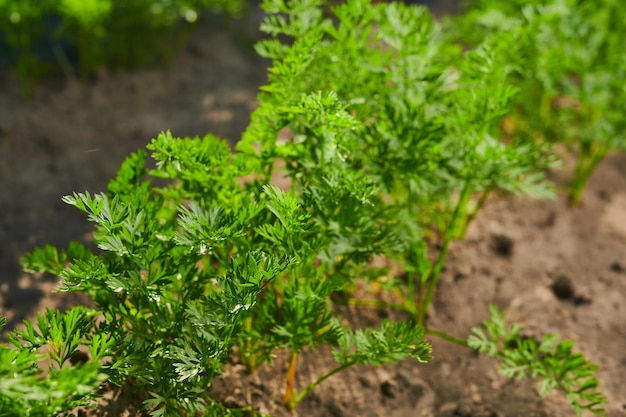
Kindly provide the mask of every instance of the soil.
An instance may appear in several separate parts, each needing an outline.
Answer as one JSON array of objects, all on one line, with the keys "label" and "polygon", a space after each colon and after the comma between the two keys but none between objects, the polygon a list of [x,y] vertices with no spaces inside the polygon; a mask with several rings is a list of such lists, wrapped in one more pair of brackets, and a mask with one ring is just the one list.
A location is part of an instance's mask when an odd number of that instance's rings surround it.
[{"label": "soil", "polygon": [[[265,82],[267,62],[256,57],[251,47],[256,17],[253,13],[242,27],[225,28],[216,22],[203,25],[169,68],[127,72],[100,72],[94,82],[86,84],[74,80],[46,81],[29,100],[22,99],[15,74],[2,67],[0,106],[0,313],[8,317],[7,331],[47,308],[64,308],[79,302],[81,297],[51,293],[57,281],[46,278],[38,280],[22,272],[17,259],[36,247],[49,243],[65,247],[70,240],[89,241],[91,228],[82,214],[61,202],[61,196],[77,191],[102,192],[126,155],[141,147],[163,130],[170,129],[176,136],[201,135],[210,131],[235,143],[246,125],[259,87]],[[469,229],[465,240],[453,244],[428,320],[428,326],[463,338],[488,316],[487,306],[490,302],[507,309],[509,320],[520,322],[531,337],[550,332],[575,341],[578,350],[600,365],[601,388],[609,399],[608,416],[626,416],[626,176],[626,154],[610,154],[592,176],[579,208],[569,208],[563,196],[552,202],[513,197],[491,198]],[[530,381],[510,381],[498,375],[495,361],[432,336],[435,360],[426,365],[407,361],[396,366],[354,368],[330,378],[309,395],[292,415],[280,405],[287,357],[280,353],[272,366],[264,366],[255,375],[249,375],[236,363],[212,387],[213,394],[230,406],[250,406],[275,416],[362,416],[513,417],[574,416],[564,397],[556,393],[543,400]],[[120,390],[109,392],[96,409],[87,411],[88,416],[138,416],[136,397]],[[302,354],[296,379],[301,388],[333,366],[328,348]],[[338,307],[340,314],[359,325],[377,322],[387,313],[365,308]],[[566,185],[568,170],[550,173],[557,184]]]}]

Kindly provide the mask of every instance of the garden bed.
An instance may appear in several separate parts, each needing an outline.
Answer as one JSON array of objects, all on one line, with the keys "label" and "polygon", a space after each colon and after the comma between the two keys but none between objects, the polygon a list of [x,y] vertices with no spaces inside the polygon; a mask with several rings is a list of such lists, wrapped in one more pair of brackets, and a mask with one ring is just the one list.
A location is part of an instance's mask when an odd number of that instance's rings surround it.
[{"label": "garden bed", "polygon": [[[8,317],[8,330],[47,307],[64,308],[82,301],[80,297],[50,293],[57,282],[47,278],[34,278],[21,272],[17,258],[46,242],[65,247],[70,240],[89,242],[91,227],[80,213],[61,202],[61,196],[77,191],[101,192],[128,153],[144,146],[148,139],[169,128],[177,136],[213,133],[235,142],[247,124],[259,86],[265,82],[267,62],[256,57],[248,45],[243,45],[216,28],[201,27],[169,69],[132,72],[101,72],[90,86],[77,81],[49,82],[36,89],[31,99],[23,100],[14,75],[3,68],[0,104],[0,268],[2,279],[0,313]],[[600,366],[601,389],[609,399],[609,417],[626,416],[626,329],[623,324],[626,317],[626,154],[611,154],[593,175],[579,207],[570,208],[564,196],[554,201],[539,201],[513,197],[492,197],[470,227],[465,240],[453,243],[428,319],[428,325],[463,339],[488,316],[488,302],[507,310],[509,319],[521,323],[531,337],[551,332],[575,341],[577,349]],[[467,349],[430,336],[435,359],[427,365],[409,361],[394,366],[353,368],[328,380],[304,400],[292,416],[573,416],[573,412],[559,393],[542,400],[531,383],[510,381],[498,375],[495,361]],[[215,381],[211,390],[228,406],[248,406],[277,417],[290,415],[281,404],[288,355],[280,353],[272,366],[264,365],[257,374],[248,375],[240,364],[229,366],[225,375]],[[332,367],[330,351],[323,349],[304,353],[296,384],[303,387]],[[377,324],[386,316],[403,317],[397,313],[364,307],[338,307],[339,312],[357,326]],[[115,393],[114,398],[86,415],[117,416],[138,406],[135,395]],[[565,185],[566,175],[559,171],[550,173],[555,183]]]}]

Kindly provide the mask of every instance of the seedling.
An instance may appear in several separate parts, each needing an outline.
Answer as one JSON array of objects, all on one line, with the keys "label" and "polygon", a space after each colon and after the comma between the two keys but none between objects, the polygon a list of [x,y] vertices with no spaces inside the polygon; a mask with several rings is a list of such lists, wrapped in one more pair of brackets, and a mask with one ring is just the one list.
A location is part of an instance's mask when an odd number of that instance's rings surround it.
[{"label": "seedling", "polygon": [[517,324],[507,327],[505,313],[493,305],[489,305],[490,319],[484,322],[483,327],[472,328],[473,333],[468,339],[468,345],[472,348],[499,359],[501,374],[509,378],[522,379],[529,376],[538,380],[537,384],[542,397],[557,389],[565,393],[570,404],[577,416],[582,416],[583,411],[587,410],[597,415],[607,415],[604,406],[606,398],[597,390],[599,383],[595,375],[598,366],[585,359],[582,354],[573,352],[573,342],[569,341],[559,342],[559,335],[545,334],[540,341],[523,335],[523,329]]}]

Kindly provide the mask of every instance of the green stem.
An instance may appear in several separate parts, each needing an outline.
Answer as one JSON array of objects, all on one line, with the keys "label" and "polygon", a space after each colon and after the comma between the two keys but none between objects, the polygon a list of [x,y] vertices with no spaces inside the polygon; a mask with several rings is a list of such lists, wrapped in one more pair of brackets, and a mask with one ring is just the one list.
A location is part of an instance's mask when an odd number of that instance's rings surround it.
[{"label": "green stem", "polygon": [[437,286],[444,263],[446,259],[450,243],[454,235],[458,223],[470,197],[472,189],[468,180],[464,186],[456,206],[451,220],[447,228],[444,238],[443,246],[434,267],[431,275],[427,281],[427,287],[424,299],[419,301],[417,316],[417,323],[423,326],[427,312]]},{"label": "green stem", "polygon": [[611,148],[607,145],[605,145],[595,150],[591,148],[587,151],[583,151],[579,154],[570,191],[569,202],[571,207],[579,204],[582,197],[582,194],[591,175],[598,165],[606,156],[609,152]]},{"label": "green stem", "polygon": [[463,239],[468,227],[474,219],[478,212],[482,208],[488,197],[493,189],[493,187],[489,187],[484,190],[471,213],[468,215],[461,232],[457,234],[457,239]]},{"label": "green stem", "polygon": [[[327,373],[315,381],[311,383],[293,399],[292,398],[293,410],[305,397],[309,393],[327,379],[351,366],[356,364],[356,362],[351,361],[337,367]],[[468,347],[467,342],[463,340],[434,329],[425,329],[425,333],[433,335],[462,346]]]},{"label": "green stem", "polygon": [[425,328],[425,333],[428,334],[433,335],[448,341],[465,347],[469,347],[466,341],[443,332],[437,330]]},{"label": "green stem", "polygon": [[[242,360],[245,364],[248,370],[248,372],[253,373],[257,368],[256,354],[252,351],[253,349],[254,343],[251,337],[247,337],[244,344],[245,346],[245,352],[242,353]],[[244,321],[244,327],[247,332],[251,332],[252,328],[252,317],[247,317]]]},{"label": "green stem", "polygon": [[407,274],[407,298],[404,303],[410,313],[414,315],[416,310],[415,307],[415,280],[417,277],[413,274]]},{"label": "green stem", "polygon": [[348,362],[335,368],[315,381],[311,383],[301,392],[297,396],[294,400],[294,409],[305,397],[309,393],[324,381],[334,375],[355,364],[357,362]]},{"label": "green stem", "polygon": [[551,96],[544,91],[541,95],[539,112],[541,121],[544,123],[551,120],[552,109],[552,100]]},{"label": "green stem", "polygon": [[64,50],[60,47],[58,43],[52,43],[52,50],[55,57],[60,67],[66,78],[76,78],[76,73],[69,60]]}]

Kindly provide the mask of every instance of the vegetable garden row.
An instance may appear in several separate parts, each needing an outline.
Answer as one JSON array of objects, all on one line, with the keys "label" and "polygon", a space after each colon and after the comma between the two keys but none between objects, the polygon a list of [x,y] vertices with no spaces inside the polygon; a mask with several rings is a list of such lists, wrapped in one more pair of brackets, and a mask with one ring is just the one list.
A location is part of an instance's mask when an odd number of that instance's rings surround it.
[{"label": "vegetable garden row", "polygon": [[[264,0],[267,16],[260,28],[269,36],[257,44],[257,52],[272,60],[267,86],[262,87],[250,124],[234,150],[218,137],[178,138],[166,131],[127,158],[104,194],[77,193],[63,198],[94,221],[96,252],[77,242],[62,250],[48,245],[21,259],[26,271],[60,276],[59,292],[79,291],[93,300],[94,307],[77,306],[66,312],[48,311],[8,336],[14,347],[0,346],[0,409],[13,416],[53,416],[94,402],[98,388],[106,381],[121,385],[129,381],[150,395],[143,405],[154,416],[228,415],[255,414],[255,409],[228,409],[205,394],[213,379],[219,377],[234,353],[251,373],[270,362],[279,348],[291,352],[283,396],[285,406],[292,411],[319,383],[351,366],[388,364],[406,360],[431,361],[430,336],[439,337],[497,358],[504,376],[535,378],[543,395],[563,390],[576,414],[606,415],[593,364],[557,335],[547,334],[540,339],[525,337],[519,324],[507,325],[504,312],[489,305],[490,319],[462,339],[428,327],[428,314],[451,244],[461,239],[489,196],[511,193],[546,199],[566,191],[573,206],[579,203],[588,177],[609,152],[626,149],[626,46],[626,27],[619,1],[545,0],[510,1],[476,0],[466,14],[437,22],[424,7],[356,0],[330,5],[322,0]],[[380,327],[355,329],[334,310],[337,303],[382,307],[403,312],[406,321],[384,320]],[[294,386],[300,353],[330,344],[337,366],[305,387]],[[569,189],[560,190],[546,179],[546,172],[573,154],[577,158]],[[388,296],[354,297],[361,284],[377,284]],[[389,278],[391,268],[374,267],[372,258],[382,256],[407,276]],[[282,189],[272,183],[278,173],[287,177],[290,185]],[[83,364],[72,360],[82,349],[90,358]],[[39,363],[49,363],[45,377],[40,375]],[[157,165],[146,162],[150,153]]]}]

